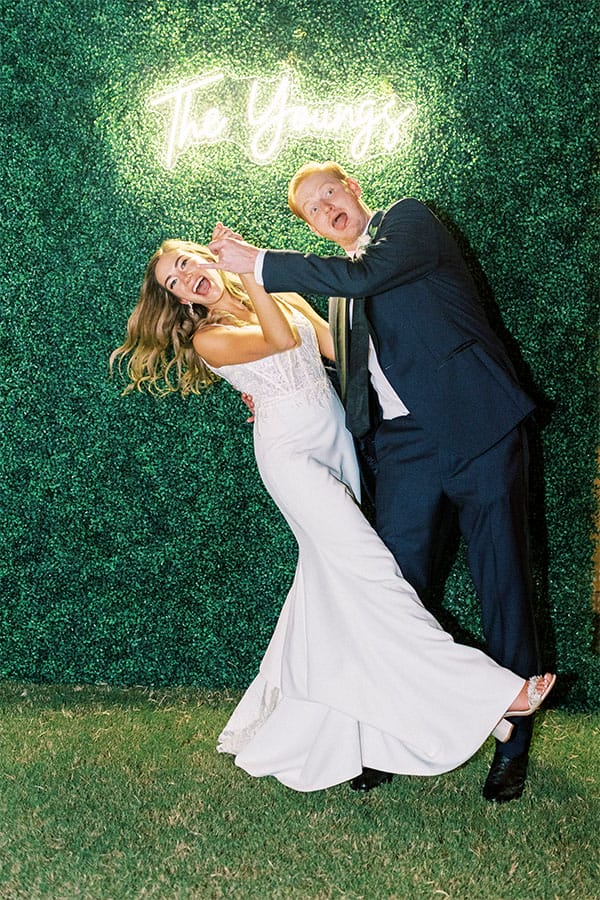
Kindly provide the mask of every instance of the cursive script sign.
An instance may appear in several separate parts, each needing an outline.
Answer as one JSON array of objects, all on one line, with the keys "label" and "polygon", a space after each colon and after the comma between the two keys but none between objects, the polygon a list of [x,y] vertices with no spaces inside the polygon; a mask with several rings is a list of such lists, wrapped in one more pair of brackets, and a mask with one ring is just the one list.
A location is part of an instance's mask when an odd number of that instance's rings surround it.
[{"label": "cursive script sign", "polygon": [[332,140],[342,144],[351,158],[357,161],[383,153],[392,153],[406,136],[408,122],[416,113],[413,104],[402,104],[394,93],[379,98],[367,97],[348,103],[333,101],[328,103],[310,102],[298,98],[291,75],[287,73],[276,79],[243,78],[212,71],[181,85],[167,89],[149,100],[150,106],[166,108],[167,137],[164,163],[167,168],[174,168],[179,157],[193,147],[228,141],[241,146],[255,164],[266,164],[275,159],[290,139],[310,136]]}]

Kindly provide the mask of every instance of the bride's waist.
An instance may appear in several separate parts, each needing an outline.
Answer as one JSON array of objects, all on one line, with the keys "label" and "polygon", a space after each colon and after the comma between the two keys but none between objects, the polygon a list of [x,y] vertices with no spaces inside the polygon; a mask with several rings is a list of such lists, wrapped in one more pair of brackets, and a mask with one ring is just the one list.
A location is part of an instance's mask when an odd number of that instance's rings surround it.
[{"label": "bride's waist", "polygon": [[328,378],[325,376],[322,378],[301,386],[281,386],[276,393],[271,392],[263,396],[254,396],[255,409],[257,417],[264,418],[277,409],[297,407],[316,404],[326,405],[330,400],[333,389]]}]

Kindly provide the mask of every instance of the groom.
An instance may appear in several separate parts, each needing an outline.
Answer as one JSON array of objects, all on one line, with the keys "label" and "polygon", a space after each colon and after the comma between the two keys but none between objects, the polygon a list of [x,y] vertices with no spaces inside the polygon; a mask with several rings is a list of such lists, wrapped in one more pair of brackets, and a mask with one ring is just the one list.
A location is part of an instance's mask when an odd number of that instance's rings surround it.
[{"label": "groom", "polygon": [[[453,504],[467,545],[470,570],[480,601],[488,652],[494,659],[525,678],[537,672],[537,643],[531,607],[528,550],[527,493],[528,450],[524,422],[535,406],[519,386],[506,352],[487,322],[470,275],[455,241],[428,208],[416,199],[403,199],[374,215],[363,200],[360,184],[334,162],[305,164],[289,182],[289,207],[315,234],[338,243],[348,257],[322,257],[290,251],[263,251],[228,236],[210,243],[222,268],[239,273],[253,273],[269,292],[292,291],[335,295],[330,302],[330,320],[336,345],[336,358],[348,428],[358,438],[373,438],[377,460],[375,493],[376,529],[423,600],[431,588],[435,552],[444,503]],[[526,776],[532,719],[516,719],[510,742],[498,745],[482,792],[489,801],[506,802],[522,795]],[[390,774],[366,768],[350,785],[363,792],[392,779]]]}]

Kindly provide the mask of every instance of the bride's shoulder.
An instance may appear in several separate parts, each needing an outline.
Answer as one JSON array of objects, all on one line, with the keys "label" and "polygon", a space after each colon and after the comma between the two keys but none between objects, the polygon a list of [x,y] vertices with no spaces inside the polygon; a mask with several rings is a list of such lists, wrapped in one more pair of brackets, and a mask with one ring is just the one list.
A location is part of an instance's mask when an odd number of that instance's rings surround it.
[{"label": "bride's shoulder", "polygon": [[192,335],[192,344],[197,353],[202,354],[202,349],[208,349],[213,346],[228,332],[236,326],[218,322],[204,324]]}]

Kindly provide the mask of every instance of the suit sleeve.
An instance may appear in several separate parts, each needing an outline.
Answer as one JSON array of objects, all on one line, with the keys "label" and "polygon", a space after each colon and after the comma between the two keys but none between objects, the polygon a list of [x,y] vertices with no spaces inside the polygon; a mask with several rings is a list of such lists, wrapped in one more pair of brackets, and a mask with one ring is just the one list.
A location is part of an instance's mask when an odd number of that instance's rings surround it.
[{"label": "suit sleeve", "polygon": [[437,267],[440,253],[439,222],[420,201],[406,199],[394,204],[385,214],[376,238],[357,260],[339,257],[323,257],[291,251],[267,251],[264,258],[263,273],[265,288],[268,292],[283,291],[310,292],[343,296],[372,296],[423,277]]}]

